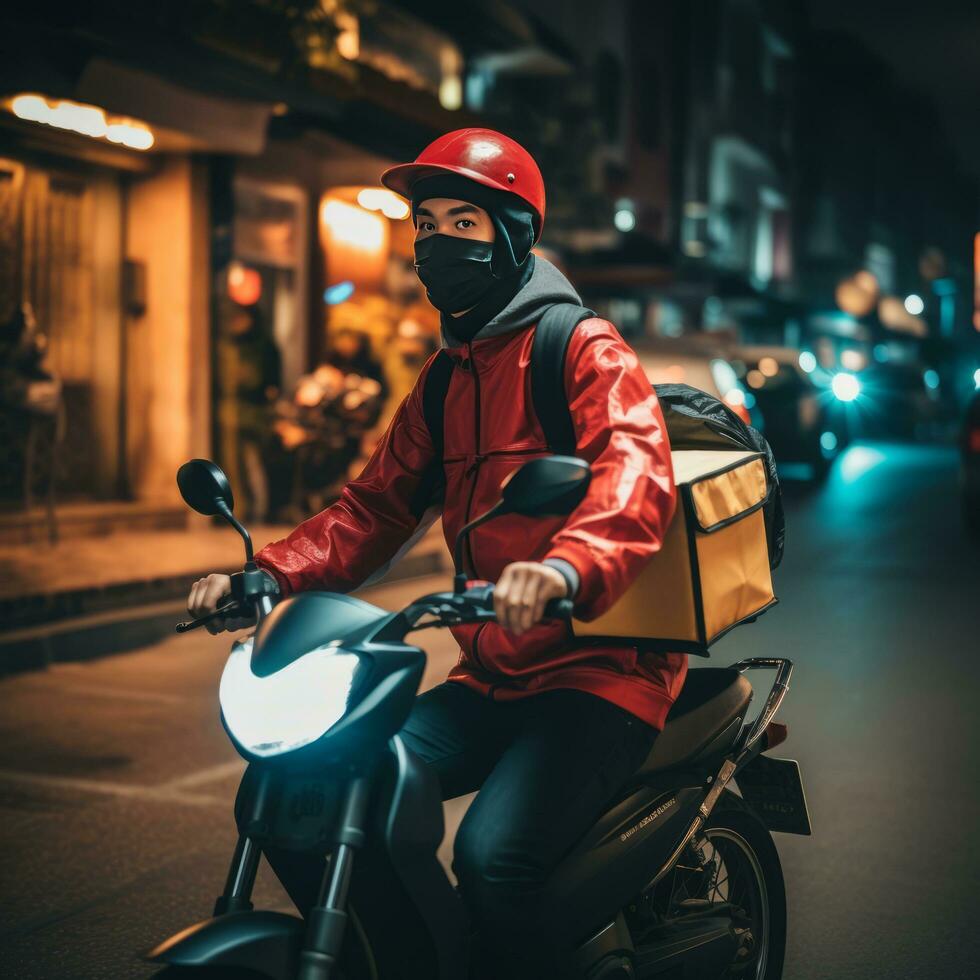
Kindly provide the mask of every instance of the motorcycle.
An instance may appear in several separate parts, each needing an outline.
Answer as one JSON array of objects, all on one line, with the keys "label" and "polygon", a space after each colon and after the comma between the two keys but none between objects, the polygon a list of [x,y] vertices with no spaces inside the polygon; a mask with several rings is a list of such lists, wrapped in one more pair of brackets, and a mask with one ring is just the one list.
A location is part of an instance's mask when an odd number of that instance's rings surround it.
[{"label": "motorcycle", "polygon": [[[177,481],[185,501],[200,514],[224,516],[245,540],[246,565],[233,579],[232,597],[212,614],[178,626],[183,632],[216,617],[253,611],[258,626],[250,636],[235,641],[220,682],[221,721],[236,750],[248,763],[237,803],[239,836],[224,888],[211,917],[171,937],[148,954],[149,961],[168,965],[159,977],[261,976],[284,980],[461,980],[478,975],[464,903],[435,856],[445,828],[436,778],[398,737],[421,682],[426,653],[405,641],[413,631],[493,619],[493,585],[468,582],[461,570],[464,540],[474,528],[505,513],[530,517],[570,514],[588,489],[589,467],[577,458],[554,456],[530,460],[509,477],[495,506],[462,529],[456,541],[453,590],[423,595],[395,613],[346,595],[309,591],[274,602],[272,581],[253,562],[250,536],[234,516],[231,489],[221,469],[206,459],[182,465]],[[561,975],[580,980],[727,977],[773,980],[781,976],[786,930],[785,887],[771,832],[811,833],[798,764],[763,755],[786,738],[786,727],[773,721],[789,685],[791,661],[759,657],[721,668],[693,669],[647,759],[553,872],[546,889],[547,908],[568,952]],[[252,909],[251,893],[264,847],[327,854],[318,901],[305,917]],[[746,672],[775,669],[775,678],[758,717],[745,722],[753,693]],[[546,616],[568,618],[573,609],[568,599],[549,601]]]}]

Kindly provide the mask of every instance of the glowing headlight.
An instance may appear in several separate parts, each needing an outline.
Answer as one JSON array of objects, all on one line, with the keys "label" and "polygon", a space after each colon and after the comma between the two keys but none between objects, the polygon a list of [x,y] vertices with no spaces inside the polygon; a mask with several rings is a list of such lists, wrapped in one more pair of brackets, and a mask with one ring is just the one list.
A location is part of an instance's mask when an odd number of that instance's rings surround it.
[{"label": "glowing headlight", "polygon": [[265,757],[287,753],[315,741],[329,730],[347,711],[349,698],[360,657],[338,650],[336,642],[314,649],[287,666],[266,677],[259,677],[252,673],[250,663],[253,641],[250,637],[243,642],[235,644],[220,681],[219,698],[226,725],[239,744],[252,754]]},{"label": "glowing headlight", "polygon": [[837,399],[843,402],[850,402],[855,400],[859,395],[861,391],[861,386],[859,380],[852,374],[844,372],[840,372],[833,377],[831,385],[833,393]]}]

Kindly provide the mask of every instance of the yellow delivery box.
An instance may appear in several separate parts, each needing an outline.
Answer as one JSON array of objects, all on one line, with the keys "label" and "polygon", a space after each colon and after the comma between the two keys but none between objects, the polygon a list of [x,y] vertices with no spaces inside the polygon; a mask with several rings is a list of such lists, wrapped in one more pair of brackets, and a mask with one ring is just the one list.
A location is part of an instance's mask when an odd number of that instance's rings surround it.
[{"label": "yellow delivery box", "polygon": [[734,626],[751,620],[775,604],[763,508],[770,492],[764,455],[749,451],[682,450],[671,453],[679,502],[661,548],[622,597],[605,614],[589,622],[573,620],[574,634],[591,642],[628,639],[642,649],[685,652],[706,655],[709,646]]}]

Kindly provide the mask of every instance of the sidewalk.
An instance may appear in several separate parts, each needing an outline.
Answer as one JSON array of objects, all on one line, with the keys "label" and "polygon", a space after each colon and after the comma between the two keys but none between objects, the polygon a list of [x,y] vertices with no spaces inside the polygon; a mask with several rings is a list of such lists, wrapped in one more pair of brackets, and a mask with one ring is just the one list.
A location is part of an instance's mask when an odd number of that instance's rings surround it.
[{"label": "sidewalk", "polygon": [[[231,528],[218,526],[189,530],[147,530],[65,540],[55,545],[0,545],[0,674],[43,665],[52,661],[95,656],[152,643],[173,630],[174,623],[185,613],[184,602],[192,581],[210,572],[240,570],[244,559],[242,540]],[[449,558],[438,522],[386,576],[386,581],[439,572],[449,568]],[[251,528],[255,550],[289,532],[290,527],[262,526]]]}]

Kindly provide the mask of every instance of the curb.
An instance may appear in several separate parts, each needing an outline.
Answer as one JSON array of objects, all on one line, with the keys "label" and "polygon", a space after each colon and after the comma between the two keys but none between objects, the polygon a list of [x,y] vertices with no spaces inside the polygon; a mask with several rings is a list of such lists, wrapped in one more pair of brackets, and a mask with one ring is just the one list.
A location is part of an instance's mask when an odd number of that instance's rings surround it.
[{"label": "curb", "polygon": [[[208,573],[200,572],[166,579],[128,583],[105,588],[27,597],[23,601],[7,600],[0,604],[0,618],[15,628],[0,630],[0,676],[31,670],[45,669],[51,663],[82,660],[128,652],[173,636],[175,623],[186,616],[185,598],[188,580]],[[407,555],[372,587],[397,581],[446,572],[442,553],[430,551]]]}]

